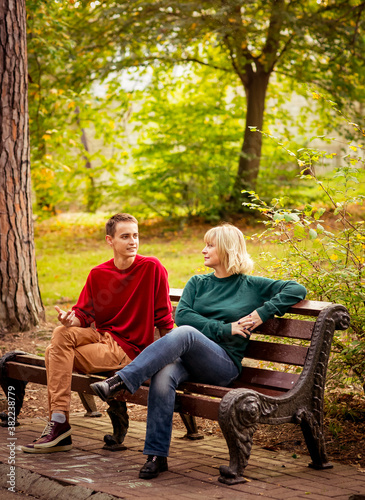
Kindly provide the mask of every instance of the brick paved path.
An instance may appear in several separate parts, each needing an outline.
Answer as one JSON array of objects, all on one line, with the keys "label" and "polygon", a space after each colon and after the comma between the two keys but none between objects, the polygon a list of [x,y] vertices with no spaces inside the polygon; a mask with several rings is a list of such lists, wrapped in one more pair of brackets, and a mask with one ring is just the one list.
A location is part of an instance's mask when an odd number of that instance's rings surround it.
[{"label": "brick paved path", "polygon": [[145,424],[132,421],[125,442],[127,449],[119,452],[110,452],[101,449],[103,435],[111,432],[111,425],[108,417],[93,419],[75,415],[70,418],[73,430],[73,448],[70,452],[41,455],[25,454],[19,449],[20,445],[29,443],[39,436],[45,424],[41,419],[24,419],[22,425],[16,428],[16,439],[9,437],[8,429],[0,427],[0,487],[7,488],[6,482],[10,467],[8,463],[10,450],[8,444],[15,441],[16,479],[16,489],[45,500],[74,500],[90,498],[90,500],[110,500],[114,498],[160,500],[178,498],[189,500],[198,499],[234,499],[257,500],[261,498],[274,499],[347,500],[354,494],[365,494],[365,474],[353,467],[336,463],[333,469],[318,472],[307,467],[309,456],[292,457],[290,452],[272,452],[254,447],[245,475],[247,483],[234,486],[227,486],[217,482],[219,465],[228,463],[228,454],[225,440],[216,436],[206,437],[200,441],[182,440],[183,432],[174,431],[169,462],[169,471],[150,481],[138,479],[138,471],[146,460],[142,453]]}]

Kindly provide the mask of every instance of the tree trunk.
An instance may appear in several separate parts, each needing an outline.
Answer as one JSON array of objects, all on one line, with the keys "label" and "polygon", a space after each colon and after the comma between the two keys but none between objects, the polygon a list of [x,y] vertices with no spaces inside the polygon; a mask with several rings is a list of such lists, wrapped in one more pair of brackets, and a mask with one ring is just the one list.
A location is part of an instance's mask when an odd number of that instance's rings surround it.
[{"label": "tree trunk", "polygon": [[30,186],[30,161],[27,86],[27,64],[25,0],[0,0],[0,83],[1,93],[0,116],[0,333],[15,331],[23,331],[37,325],[44,316],[44,311],[40,295],[36,269]]},{"label": "tree trunk", "polygon": [[241,207],[242,202],[246,199],[241,192],[243,190],[255,190],[256,184],[259,171],[262,145],[262,135],[258,132],[252,132],[249,127],[257,127],[258,130],[262,130],[264,118],[266,92],[271,74],[264,72],[251,73],[249,81],[245,87],[247,103],[246,123],[245,125],[243,145],[242,145],[237,173],[231,197],[232,204],[238,209]]}]

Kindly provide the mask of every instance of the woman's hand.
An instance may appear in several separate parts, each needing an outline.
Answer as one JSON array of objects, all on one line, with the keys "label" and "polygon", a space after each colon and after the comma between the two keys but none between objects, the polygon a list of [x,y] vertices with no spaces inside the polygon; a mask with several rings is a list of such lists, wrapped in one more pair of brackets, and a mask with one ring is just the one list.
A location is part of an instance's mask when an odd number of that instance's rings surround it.
[{"label": "woman's hand", "polygon": [[67,311],[68,312],[62,310],[57,306],[55,306],[55,308],[58,313],[58,320],[66,327],[78,326],[77,327],[81,326],[80,320],[75,316],[75,312],[73,310]]},{"label": "woman's hand", "polygon": [[245,338],[249,338],[252,332],[255,328],[263,323],[261,319],[256,310],[250,314],[240,319],[236,322],[231,324],[232,335],[240,335]]}]

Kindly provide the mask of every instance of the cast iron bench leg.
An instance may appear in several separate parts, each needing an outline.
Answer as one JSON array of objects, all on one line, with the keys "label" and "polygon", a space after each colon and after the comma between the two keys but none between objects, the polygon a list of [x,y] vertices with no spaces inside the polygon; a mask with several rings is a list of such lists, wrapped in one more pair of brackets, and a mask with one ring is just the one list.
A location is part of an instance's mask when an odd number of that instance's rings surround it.
[{"label": "cast iron bench leg", "polygon": [[220,467],[220,476],[218,480],[223,483],[230,485],[248,482],[243,476],[251,453],[253,435],[257,427],[260,417],[268,415],[276,410],[277,405],[264,400],[261,395],[253,391],[246,389],[234,389],[224,396],[220,404],[219,413],[219,423],[227,443],[230,456],[230,466],[224,465]]},{"label": "cast iron bench leg", "polygon": [[312,461],[309,465],[309,467],[319,470],[333,468],[332,464],[328,462],[323,431],[323,427],[322,418],[318,421],[313,414],[303,410],[296,415],[296,422],[300,424]]},{"label": "cast iron bench leg", "polygon": [[129,419],[128,415],[126,402],[112,399],[109,403],[109,408],[106,410],[111,420],[113,427],[113,435],[108,434],[104,436],[104,443],[103,449],[111,451],[117,451],[126,449],[126,447],[123,443],[125,437],[129,426]]},{"label": "cast iron bench leg", "polygon": [[187,434],[183,437],[185,437],[191,440],[200,440],[204,438],[204,435],[200,434],[197,426],[195,417],[187,414],[179,413],[182,420],[186,428],[187,432]]}]

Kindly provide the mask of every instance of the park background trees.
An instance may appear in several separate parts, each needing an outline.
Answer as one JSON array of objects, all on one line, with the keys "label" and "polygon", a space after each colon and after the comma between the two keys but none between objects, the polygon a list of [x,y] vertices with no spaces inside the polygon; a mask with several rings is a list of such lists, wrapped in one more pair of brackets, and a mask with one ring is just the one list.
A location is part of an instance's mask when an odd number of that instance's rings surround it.
[{"label": "park background trees", "polygon": [[[54,215],[62,203],[77,206],[76,199],[79,205],[92,213],[100,206],[102,197],[107,195],[118,171],[123,150],[119,140],[123,131],[121,124],[126,108],[127,96],[119,91],[119,84],[110,78],[106,88],[100,86],[105,63],[113,53],[103,39],[104,24],[99,27],[95,20],[98,10],[92,7],[93,2],[48,2],[41,0],[31,0],[27,2],[28,26],[30,130],[32,145],[32,173],[36,212],[43,216]],[[93,91],[94,82],[99,82],[99,88],[103,90],[103,99]],[[90,146],[96,141],[100,146]]]},{"label": "park background trees", "polygon": [[[34,132],[33,178],[37,199],[37,211],[52,212],[78,200],[80,205],[94,211],[101,206],[108,206],[105,201],[121,200],[145,214],[202,215],[220,215],[239,211],[243,200],[242,188],[256,188],[262,180],[275,185],[279,176],[282,184],[291,183],[298,171],[297,166],[289,162],[277,169],[282,160],[267,142],[262,145],[262,135],[250,132],[250,127],[281,132],[289,139],[295,136],[305,145],[310,135],[317,135],[337,128],[336,116],[313,101],[303,101],[302,108],[309,110],[306,122],[297,105],[292,117],[290,108],[294,96],[312,97],[312,91],[320,89],[356,122],[361,113],[364,90],[364,40],[362,27],[364,22],[364,3],[358,0],[309,2],[284,0],[267,2],[212,1],[166,2],[113,1],[95,2],[58,2],[51,5],[41,0],[28,2],[29,58],[30,62],[31,128]],[[189,141],[189,129],[180,126],[180,140],[171,141],[167,124],[176,105],[176,115],[182,112],[195,124],[190,111],[198,106],[189,106],[194,78],[196,82],[193,101],[201,103],[211,121],[197,131],[203,146],[194,161],[196,168],[184,175],[186,152],[184,142]],[[155,181],[157,173],[181,190],[174,203],[156,210],[161,191]],[[227,149],[227,162],[223,168],[230,182],[221,185],[218,172],[222,172],[222,161],[215,162],[214,136],[218,141],[219,130],[223,131],[221,146]],[[217,182],[209,180],[204,184],[199,176],[205,169],[210,175],[212,163],[218,175]],[[170,103],[170,110],[158,109],[157,94]],[[204,70],[212,85],[200,85]],[[177,160],[171,168],[171,156],[177,158],[180,151],[181,176]],[[146,167],[135,168],[136,160],[144,158]],[[234,110],[235,122],[223,118]],[[217,102],[213,102],[215,79],[217,83]],[[196,203],[199,198],[212,198],[212,202]],[[156,111],[161,114],[152,128],[153,116]],[[138,141],[144,128],[152,132]],[[155,92],[155,112],[149,100]],[[89,145],[89,152],[85,147],[85,136]],[[225,189],[217,195],[217,186]],[[222,100],[223,83],[225,96]]]},{"label": "park background trees", "polygon": [[121,42],[121,65],[169,62],[174,65],[190,63],[201,64],[229,74],[233,87],[242,85],[247,102],[241,111],[244,121],[242,146],[237,158],[238,166],[230,195],[236,208],[242,200],[241,189],[255,189],[259,170],[262,144],[260,134],[251,134],[249,126],[263,129],[267,90],[274,71],[286,75],[293,81],[324,86],[338,97],[343,97],[346,93],[344,87],[349,89],[358,65],[352,61],[361,57],[364,41],[359,30],[363,20],[364,4],[360,2],[316,1],[304,2],[282,0],[241,2],[236,0],[222,1],[190,1],[185,3],[166,1],[141,3],[137,1],[119,2],[105,14],[118,16],[119,28],[115,32]]}]

